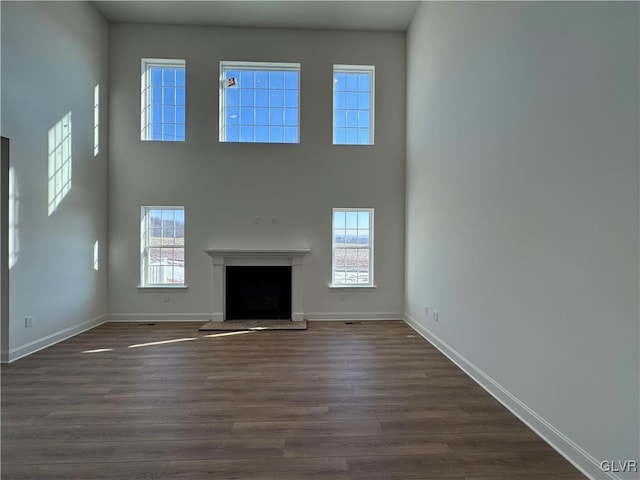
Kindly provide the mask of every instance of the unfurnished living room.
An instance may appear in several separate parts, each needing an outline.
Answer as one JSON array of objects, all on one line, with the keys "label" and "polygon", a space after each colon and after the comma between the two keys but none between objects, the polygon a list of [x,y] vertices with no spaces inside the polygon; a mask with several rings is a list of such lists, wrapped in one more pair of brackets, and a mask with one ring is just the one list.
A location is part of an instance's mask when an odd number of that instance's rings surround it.
[{"label": "unfurnished living room", "polygon": [[632,2],[231,1],[116,1],[24,2],[0,1],[2,180],[1,185],[1,479],[6,480],[233,480],[640,480],[640,3]]}]

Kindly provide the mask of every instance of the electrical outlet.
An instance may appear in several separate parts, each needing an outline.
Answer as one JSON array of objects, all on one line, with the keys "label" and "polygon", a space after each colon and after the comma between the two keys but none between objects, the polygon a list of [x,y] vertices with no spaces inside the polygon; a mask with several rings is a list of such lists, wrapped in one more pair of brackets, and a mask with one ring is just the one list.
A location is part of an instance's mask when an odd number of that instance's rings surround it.
[{"label": "electrical outlet", "polygon": [[434,310],[432,313],[433,319],[435,322],[439,322],[439,314],[438,312]]},{"label": "electrical outlet", "polygon": [[164,295],[164,302],[170,302],[170,294],[166,293]]},{"label": "electrical outlet", "polygon": [[425,315],[429,315],[429,307],[425,305],[424,310]]},{"label": "electrical outlet", "polygon": [[344,294],[340,294],[339,298],[341,302],[345,301],[345,296]]},{"label": "electrical outlet", "polygon": [[33,326],[33,316],[29,316],[25,317],[25,328],[29,328]]},{"label": "electrical outlet", "polygon": [[261,220],[259,216],[254,216],[254,224],[260,224],[260,220]]}]

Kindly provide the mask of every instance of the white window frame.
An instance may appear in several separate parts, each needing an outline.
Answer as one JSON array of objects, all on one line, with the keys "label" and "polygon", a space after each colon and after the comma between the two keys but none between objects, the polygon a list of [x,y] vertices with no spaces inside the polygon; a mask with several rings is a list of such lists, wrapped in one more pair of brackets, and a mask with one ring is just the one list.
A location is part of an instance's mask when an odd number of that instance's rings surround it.
[{"label": "white window frame", "polygon": [[[141,58],[141,65],[141,141],[186,142],[186,60],[182,59],[169,59]],[[185,91],[185,121],[179,123],[176,121],[171,123],[184,126],[185,130],[185,134],[184,139],[153,139],[152,130],[153,125],[152,122],[152,81],[150,71],[152,67],[181,68],[185,69],[185,83],[184,87]],[[176,108],[183,105],[178,105],[175,103],[172,105]],[[159,124],[164,126],[164,123]]]},{"label": "white window frame", "polygon": [[[353,65],[333,64],[333,109],[332,122],[333,126],[332,131],[333,145],[358,145],[363,146],[370,145],[374,145],[375,117],[375,66],[371,65]],[[336,143],[336,128],[341,128],[336,126],[335,120],[336,116],[336,81],[335,77],[337,73],[344,73],[346,74],[353,73],[357,74],[362,73],[371,73],[369,115],[369,143],[348,143],[346,142]],[[345,108],[345,110],[355,110],[349,109]]]},{"label": "white window frame", "polygon": [[[330,288],[342,289],[347,288],[375,288],[374,277],[374,208],[332,208],[332,227],[331,231],[332,239],[332,267]],[[336,236],[335,214],[338,212],[350,213],[369,212],[369,224],[368,233],[369,243],[367,247],[348,247],[355,250],[361,249],[369,251],[368,260],[368,269],[369,275],[368,282],[364,283],[336,283],[336,250],[337,248],[335,240]]]},{"label": "white window frame", "polygon": [[[140,284],[137,288],[186,288],[186,245],[171,245],[158,247],[149,245],[149,233],[150,229],[149,222],[149,212],[152,210],[167,210],[182,211],[185,217],[185,225],[186,223],[186,214],[184,206],[141,206],[141,219],[140,238],[141,244],[140,267]],[[183,283],[172,283],[154,282],[150,281],[149,268],[149,252],[150,248],[167,248],[182,249],[184,261],[183,267],[184,273]],[[185,232],[185,244],[186,242],[186,230]]]},{"label": "white window frame", "polygon": [[[222,143],[264,143],[287,144],[300,144],[300,105],[301,63],[279,62],[258,62],[236,61],[220,61],[219,82],[219,141]],[[268,140],[265,142],[255,140],[255,135],[253,141],[231,140],[226,140],[226,116],[225,112],[227,107],[225,91],[228,87],[226,83],[225,72],[232,69],[235,70],[249,70],[290,71],[294,71],[298,73],[297,95],[298,99],[296,108],[297,112],[296,128],[297,132],[295,142],[281,141],[272,141]],[[256,125],[254,116],[254,123],[246,126],[265,126],[263,125]],[[271,106],[254,108],[266,108],[269,110]],[[275,108],[294,108],[292,107],[272,107]],[[286,128],[283,120],[282,128]],[[267,92],[272,90],[268,87]]]}]

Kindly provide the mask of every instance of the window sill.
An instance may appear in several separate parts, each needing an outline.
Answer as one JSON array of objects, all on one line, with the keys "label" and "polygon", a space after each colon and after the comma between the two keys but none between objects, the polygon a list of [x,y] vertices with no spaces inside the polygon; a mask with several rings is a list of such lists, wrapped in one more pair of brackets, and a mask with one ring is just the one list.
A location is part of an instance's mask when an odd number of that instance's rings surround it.
[{"label": "window sill", "polygon": [[185,290],[189,287],[186,285],[149,285],[151,286],[138,285],[136,288],[139,290],[164,290],[168,289],[173,290]]},{"label": "window sill", "polygon": [[333,284],[329,284],[328,287],[331,290],[373,290],[377,288],[377,286],[375,285],[360,285],[338,284],[340,285]]}]

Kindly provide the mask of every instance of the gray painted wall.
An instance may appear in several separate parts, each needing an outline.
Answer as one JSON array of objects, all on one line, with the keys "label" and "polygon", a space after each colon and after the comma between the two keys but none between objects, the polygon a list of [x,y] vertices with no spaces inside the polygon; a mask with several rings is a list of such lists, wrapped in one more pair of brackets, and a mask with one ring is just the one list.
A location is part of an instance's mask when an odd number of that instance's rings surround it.
[{"label": "gray painted wall", "polygon": [[9,348],[9,250],[8,246],[9,230],[9,165],[10,142],[9,139],[1,136],[0,169],[0,280],[0,356],[5,355]]},{"label": "gray painted wall", "polygon": [[[607,478],[597,466],[602,459],[638,460],[639,446],[639,184],[639,20],[637,3],[477,3],[422,3],[408,33],[407,189],[406,284],[406,318],[534,424],[595,478]],[[424,314],[425,304],[439,312],[439,323]]]},{"label": "gray painted wall", "polygon": [[[311,254],[305,258],[304,303],[308,318],[401,317],[403,311],[405,92],[405,35],[401,33],[368,33],[117,24],[111,26],[110,59],[110,124],[109,207],[109,311],[115,319],[163,318],[180,319],[208,318],[212,310],[212,260],[202,250],[213,247],[278,248],[311,248]],[[301,144],[227,144],[218,142],[218,80],[220,60],[301,62]],[[170,291],[170,302],[164,302],[164,291],[139,289],[140,209],[142,205],[185,205],[187,291]],[[140,141],[140,65],[142,57],[186,59],[187,117],[186,143],[146,142]],[[331,207],[375,207],[375,250],[376,291],[342,292],[328,290],[331,273]],[[332,67],[334,63],[376,65],[376,146],[332,146]],[[261,224],[254,224],[254,216],[261,216]],[[269,223],[275,215],[277,224]]]},{"label": "gray painted wall", "polygon": [[[9,356],[14,359],[98,323],[107,312],[106,293],[106,164],[107,114],[108,24],[91,4],[55,2],[2,2],[1,6],[2,36],[2,134],[11,140],[11,164],[14,169],[18,194],[16,259],[10,271],[10,297]],[[52,215],[48,217],[48,132],[68,111],[72,111],[72,188]],[[94,86],[99,83],[101,90],[101,149],[98,157],[93,155],[93,110]],[[93,268],[93,246],[97,239],[102,246],[101,269],[96,272]],[[33,316],[33,327],[25,328],[25,316]]]}]

